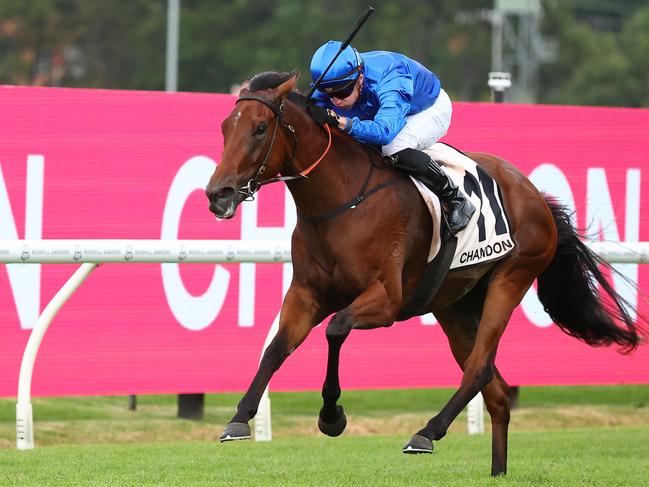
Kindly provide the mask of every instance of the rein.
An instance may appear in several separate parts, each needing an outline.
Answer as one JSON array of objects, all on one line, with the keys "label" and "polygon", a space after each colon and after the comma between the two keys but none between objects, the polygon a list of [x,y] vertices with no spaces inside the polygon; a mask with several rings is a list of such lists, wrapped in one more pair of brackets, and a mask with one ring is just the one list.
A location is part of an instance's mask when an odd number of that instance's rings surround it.
[{"label": "rein", "polygon": [[284,111],[284,103],[282,102],[279,107],[270,101],[264,98],[251,95],[239,96],[235,103],[242,101],[249,100],[257,101],[264,104],[272,110],[276,117],[276,121],[271,138],[270,144],[261,164],[254,177],[250,179],[246,185],[237,190],[246,196],[245,200],[249,201],[254,199],[254,194],[264,185],[281,181],[289,181],[302,178],[306,178],[309,173],[316,168],[330,150],[332,143],[332,135],[329,126],[325,126],[328,133],[328,143],[326,148],[322,155],[310,166],[295,175],[276,177],[261,181],[258,179],[265,173],[267,163],[272,151],[275,141],[277,129],[280,123],[289,130],[293,138],[293,150],[289,159],[284,161],[282,172],[290,166],[297,150],[297,146],[298,142],[294,127],[290,124],[285,122],[283,117]]},{"label": "rein", "polygon": [[[265,105],[273,111],[277,120],[272,133],[270,144],[261,164],[254,177],[249,180],[246,185],[237,190],[246,196],[245,201],[254,200],[254,194],[267,184],[282,181],[289,181],[308,177],[308,174],[318,166],[328,153],[332,145],[332,136],[330,127],[325,123],[324,127],[328,135],[328,141],[327,146],[321,156],[310,166],[295,175],[276,177],[261,181],[258,179],[266,172],[266,166],[275,142],[277,129],[280,123],[289,130],[293,138],[293,151],[289,159],[284,161],[282,172],[290,166],[297,150],[298,140],[293,126],[285,122],[283,117],[284,111],[284,105],[283,101],[279,106],[264,98],[252,95],[239,96],[235,103],[247,100],[257,101]],[[370,170],[361,187],[357,196],[337,207],[319,216],[308,216],[300,213],[300,217],[307,221],[324,221],[335,217],[350,209],[354,209],[369,196],[392,184],[401,179],[401,175],[375,186],[368,191],[367,188],[371,179],[375,166],[369,153],[368,157],[370,161]]]}]

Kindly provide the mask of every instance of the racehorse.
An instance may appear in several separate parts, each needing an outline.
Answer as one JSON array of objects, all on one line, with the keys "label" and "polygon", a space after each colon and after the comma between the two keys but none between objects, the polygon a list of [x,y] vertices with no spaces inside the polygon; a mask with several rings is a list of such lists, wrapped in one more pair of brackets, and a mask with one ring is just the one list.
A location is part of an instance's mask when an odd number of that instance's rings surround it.
[{"label": "racehorse", "polygon": [[[341,392],[338,374],[340,349],[351,330],[386,327],[411,316],[404,313],[423,274],[435,223],[411,180],[385,164],[381,156],[343,133],[317,125],[306,112],[307,99],[295,90],[297,73],[266,72],[256,75],[241,92],[232,113],[221,123],[224,143],[222,158],[206,188],[210,211],[220,218],[232,218],[239,204],[269,182],[285,181],[297,207],[297,223],[290,242],[294,275],[282,305],[278,332],[263,355],[257,372],[220,441],[250,438],[249,420],[255,416],[261,396],[275,371],[307,336],[312,328],[333,313],[326,329],[328,359],[318,422],[320,430],[331,437],[343,433],[347,419],[338,401]],[[611,287],[598,266],[604,264],[581,241],[566,209],[542,194],[512,164],[492,155],[472,152],[468,155],[499,184],[516,248],[502,259],[449,271],[437,293],[420,314],[432,311],[448,338],[452,353],[463,372],[460,386],[444,407],[403,448],[404,453],[432,452],[432,441],[443,438],[450,424],[480,390],[492,421],[492,475],[505,474],[507,466],[507,439],[510,414],[508,386],[494,364],[499,340],[512,314],[536,278],[541,304],[562,330],[592,346],[618,344],[625,353],[637,347],[644,333],[626,311],[627,302]],[[596,282],[608,297],[602,302]]]}]

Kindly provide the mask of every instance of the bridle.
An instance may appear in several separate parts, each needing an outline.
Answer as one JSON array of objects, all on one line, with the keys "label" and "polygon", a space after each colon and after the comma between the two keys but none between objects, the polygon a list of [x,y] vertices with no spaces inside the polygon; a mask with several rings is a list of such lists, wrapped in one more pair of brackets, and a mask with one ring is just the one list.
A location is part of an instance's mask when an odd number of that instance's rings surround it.
[{"label": "bridle", "polygon": [[[289,181],[308,177],[309,173],[316,168],[328,153],[332,144],[332,136],[330,128],[327,124],[323,125],[328,134],[328,145],[322,154],[315,162],[305,169],[294,175],[275,177],[262,181],[258,180],[266,171],[266,167],[276,139],[277,129],[280,124],[290,131],[293,138],[293,150],[290,158],[284,161],[281,173],[289,169],[297,149],[298,142],[294,127],[284,120],[284,105],[282,101],[278,106],[264,98],[252,95],[245,95],[238,98],[236,102],[251,100],[259,102],[270,108],[276,116],[276,121],[267,151],[255,175],[243,186],[238,189],[239,193],[245,195],[245,201],[254,200],[254,194],[264,185],[280,181]],[[402,179],[403,175],[399,174],[393,178],[368,189],[375,166],[368,152],[368,157],[370,161],[370,170],[357,195],[348,201],[321,215],[315,216],[299,215],[303,220],[315,222],[329,220],[351,209],[355,208],[370,196]]]},{"label": "bridle", "polygon": [[293,161],[297,148],[298,140],[293,126],[284,120],[284,104],[282,101],[278,106],[269,100],[262,97],[251,95],[243,95],[238,98],[235,103],[248,100],[256,101],[265,105],[272,110],[275,115],[276,120],[271,137],[269,146],[263,159],[255,175],[246,184],[238,189],[238,192],[245,195],[245,201],[254,200],[254,194],[264,185],[281,181],[289,181],[304,178],[322,161],[330,149],[332,141],[332,136],[329,126],[325,125],[328,135],[328,143],[326,148],[322,155],[311,165],[304,170],[295,175],[283,176],[275,177],[260,181],[259,179],[266,171],[266,167],[274,146],[277,133],[277,129],[280,124],[287,129],[291,133],[293,141],[293,149],[290,157],[284,161],[282,168],[281,173],[289,169]]}]

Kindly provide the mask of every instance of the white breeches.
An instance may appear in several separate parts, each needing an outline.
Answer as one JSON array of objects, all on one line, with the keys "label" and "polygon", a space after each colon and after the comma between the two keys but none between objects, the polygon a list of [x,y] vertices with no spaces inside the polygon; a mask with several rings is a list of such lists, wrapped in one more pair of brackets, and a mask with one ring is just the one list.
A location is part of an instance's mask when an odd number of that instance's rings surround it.
[{"label": "white breeches", "polygon": [[388,156],[407,148],[411,148],[421,150],[429,148],[431,146],[447,133],[451,121],[452,111],[452,106],[451,101],[447,93],[441,88],[438,98],[432,106],[416,114],[406,117],[406,124],[390,143],[382,147],[383,155]]}]

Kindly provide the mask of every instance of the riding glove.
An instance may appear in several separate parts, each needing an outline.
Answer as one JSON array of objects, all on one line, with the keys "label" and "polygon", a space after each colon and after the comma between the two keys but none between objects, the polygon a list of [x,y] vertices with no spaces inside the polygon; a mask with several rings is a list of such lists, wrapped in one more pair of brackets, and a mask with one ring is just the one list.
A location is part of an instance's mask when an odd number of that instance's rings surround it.
[{"label": "riding glove", "polygon": [[322,125],[327,124],[333,127],[338,127],[339,123],[339,117],[333,110],[314,104],[312,104],[307,107],[307,111],[311,117],[318,125]]}]

